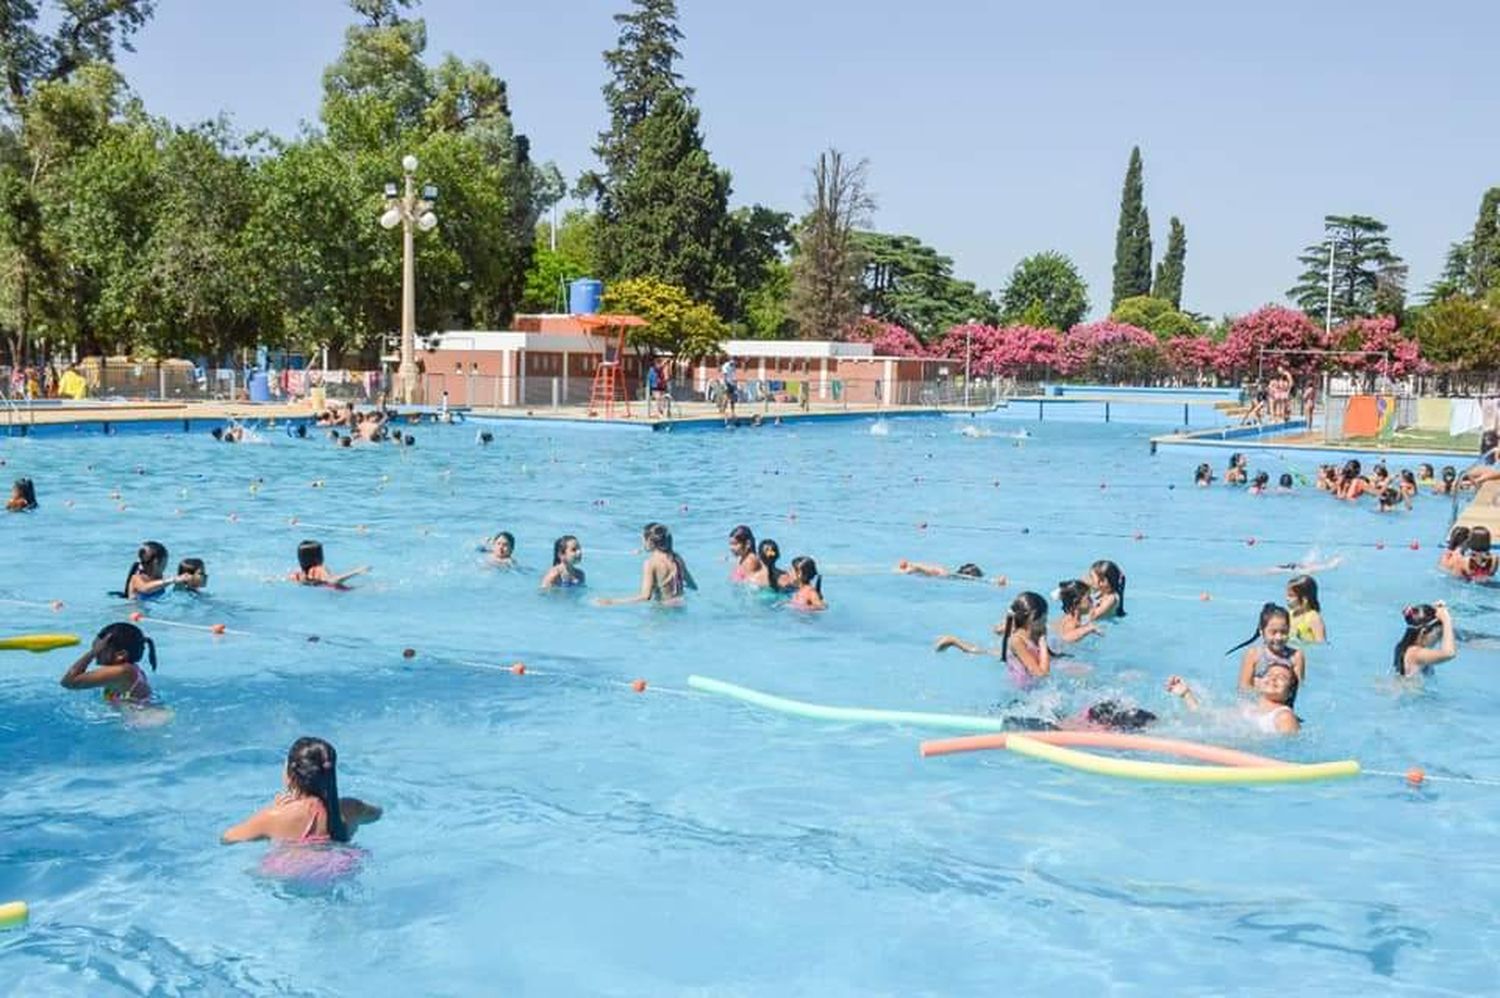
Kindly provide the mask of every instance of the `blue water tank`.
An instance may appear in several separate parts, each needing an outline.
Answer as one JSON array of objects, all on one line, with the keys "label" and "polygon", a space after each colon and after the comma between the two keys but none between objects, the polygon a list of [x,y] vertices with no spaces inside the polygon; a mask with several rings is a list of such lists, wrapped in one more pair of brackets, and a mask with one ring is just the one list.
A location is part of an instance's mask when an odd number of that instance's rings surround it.
[{"label": "blue water tank", "polygon": [[580,315],[590,315],[599,313],[603,287],[601,280],[582,278],[571,282],[569,286],[569,313]]},{"label": "blue water tank", "polygon": [[264,371],[254,371],[248,379],[248,401],[261,403],[270,401],[269,385],[267,375]]}]

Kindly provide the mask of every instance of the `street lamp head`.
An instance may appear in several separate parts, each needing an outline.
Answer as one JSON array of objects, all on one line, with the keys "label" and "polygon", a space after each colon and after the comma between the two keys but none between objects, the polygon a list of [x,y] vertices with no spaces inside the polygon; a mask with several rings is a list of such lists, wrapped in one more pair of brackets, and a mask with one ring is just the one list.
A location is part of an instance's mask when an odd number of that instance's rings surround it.
[{"label": "street lamp head", "polygon": [[385,198],[395,198],[398,194],[398,185],[394,182],[385,182],[383,190]]},{"label": "street lamp head", "polygon": [[423,232],[429,232],[437,226],[438,220],[434,213],[429,211],[424,213],[418,218],[417,222],[419,229]]},{"label": "street lamp head", "polygon": [[438,197],[438,189],[436,185],[428,184],[422,188],[422,198],[430,202],[435,202]]},{"label": "street lamp head", "polygon": [[404,171],[409,174],[415,172],[418,168],[419,162],[416,156],[409,154],[402,158],[402,166]]},{"label": "street lamp head", "polygon": [[385,229],[392,229],[401,223],[401,212],[393,206],[380,216],[379,223]]}]

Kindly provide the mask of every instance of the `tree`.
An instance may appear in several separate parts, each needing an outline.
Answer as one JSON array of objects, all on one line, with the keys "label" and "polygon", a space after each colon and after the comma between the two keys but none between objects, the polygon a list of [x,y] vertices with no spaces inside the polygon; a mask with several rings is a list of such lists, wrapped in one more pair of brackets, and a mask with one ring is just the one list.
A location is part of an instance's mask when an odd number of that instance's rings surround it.
[{"label": "tree", "polygon": [[1491,369],[1500,364],[1500,312],[1483,302],[1463,297],[1454,297],[1433,302],[1421,310],[1412,326],[1423,356],[1434,364],[1456,369]]},{"label": "tree", "polygon": [[1074,263],[1064,254],[1048,251],[1025,258],[1016,266],[1001,296],[1001,321],[1032,326],[1049,326],[1056,329],[1071,328],[1083,319],[1089,308],[1087,287]]},{"label": "tree", "polygon": [[1314,354],[1268,354],[1264,351],[1316,351],[1324,348],[1323,331],[1303,312],[1274,305],[1267,305],[1233,321],[1220,348],[1220,369],[1225,374],[1258,375],[1263,371],[1274,372],[1275,367],[1284,365],[1294,373],[1311,373],[1321,370],[1324,361]]},{"label": "tree", "polygon": [[789,335],[790,320],[787,308],[790,290],[790,278],[786,259],[794,241],[791,215],[756,204],[735,210],[728,218],[727,262],[722,270],[717,303],[720,313],[736,328],[757,338],[778,338]]},{"label": "tree", "polygon": [[1185,269],[1186,241],[1185,228],[1176,216],[1169,219],[1169,236],[1165,255],[1158,265],[1151,293],[1152,297],[1168,301],[1174,310],[1180,310]]},{"label": "tree", "polygon": [[970,282],[958,280],[953,275],[953,262],[913,236],[860,232],[855,234],[855,245],[865,262],[861,304],[865,314],[878,320],[899,325],[912,331],[923,340],[932,340],[953,325],[967,321],[994,322],[998,317],[998,310],[992,296],[980,291]]},{"label": "tree", "polygon": [[1445,258],[1444,268],[1438,279],[1431,283],[1426,290],[1426,298],[1429,303],[1472,294],[1473,290],[1470,265],[1472,242],[1466,239],[1451,244]]},{"label": "tree", "polygon": [[526,274],[525,290],[520,307],[523,311],[535,313],[567,311],[566,288],[572,280],[589,276],[596,272],[595,255],[596,216],[586,211],[574,210],[564,215],[557,230],[556,249],[552,248],[551,224],[541,221],[536,228],[536,242],[531,265]]},{"label": "tree", "polygon": [[1500,187],[1491,187],[1483,195],[1479,212],[1469,243],[1469,261],[1470,265],[1469,292],[1477,296],[1482,296],[1491,290],[1500,287]]},{"label": "tree", "polygon": [[1200,324],[1187,314],[1175,309],[1169,301],[1153,296],[1137,296],[1122,300],[1111,313],[1110,318],[1116,322],[1147,329],[1164,339],[1176,336],[1188,336],[1201,334],[1203,330]]},{"label": "tree", "polygon": [[636,131],[664,96],[676,94],[690,101],[693,91],[683,86],[675,65],[680,56],[677,46],[683,37],[677,25],[676,0],[632,0],[634,10],[613,16],[621,31],[615,48],[604,53],[604,60],[611,76],[602,89],[611,118],[609,129],[599,135],[595,150],[604,173],[586,173],[580,183],[581,191],[607,205],[614,185],[634,171],[638,142]]},{"label": "tree", "polygon": [[1297,283],[1286,295],[1311,317],[1322,317],[1328,302],[1329,247],[1331,242],[1333,255],[1332,314],[1336,321],[1372,316],[1381,312],[1399,311],[1404,300],[1405,265],[1390,249],[1386,225],[1371,217],[1359,215],[1341,216],[1325,216],[1325,237],[1323,241],[1310,245],[1298,259],[1305,268]]},{"label": "tree", "polygon": [[665,352],[680,360],[695,360],[719,353],[728,329],[709,305],[694,302],[683,288],[650,278],[634,278],[617,282],[607,287],[601,304],[606,313],[635,315],[647,320],[648,326],[630,328],[628,342],[639,351],[648,354]]},{"label": "tree", "polygon": [[1145,380],[1155,375],[1161,366],[1161,348],[1156,336],[1146,330],[1113,321],[1106,321],[1074,326],[1062,339],[1057,368],[1063,373],[1112,383]]},{"label": "tree", "polygon": [[1152,249],[1148,213],[1144,203],[1143,163],[1139,148],[1134,146],[1131,153],[1123,186],[1117,231],[1111,303],[1112,308],[1124,298],[1150,294]]},{"label": "tree", "polygon": [[769,266],[760,285],[749,292],[746,298],[743,325],[744,333],[751,338],[766,339],[786,339],[794,336],[797,331],[790,312],[792,285],[791,267],[786,263],[777,260]]},{"label": "tree", "polygon": [[792,262],[792,288],[791,311],[803,338],[839,337],[858,317],[863,262],[854,239],[855,232],[867,223],[875,205],[867,189],[867,160],[849,164],[839,150],[832,148],[821,154],[812,170],[813,188],[808,197],[809,212],[798,228],[796,253]]}]

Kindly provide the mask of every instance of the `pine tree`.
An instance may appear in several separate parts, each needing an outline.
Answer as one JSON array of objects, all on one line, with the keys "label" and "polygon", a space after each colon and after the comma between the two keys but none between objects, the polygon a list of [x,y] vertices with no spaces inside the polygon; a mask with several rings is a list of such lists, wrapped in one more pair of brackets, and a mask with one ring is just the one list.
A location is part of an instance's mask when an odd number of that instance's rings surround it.
[{"label": "pine tree", "polygon": [[1125,298],[1149,294],[1151,289],[1151,265],[1152,253],[1149,218],[1144,202],[1143,164],[1139,148],[1133,146],[1123,186],[1116,244],[1111,308]]},{"label": "pine tree", "polygon": [[1155,280],[1151,293],[1153,297],[1170,302],[1173,308],[1180,310],[1185,267],[1186,241],[1185,228],[1176,216],[1170,218],[1169,225],[1170,230],[1166,252],[1156,271]]},{"label": "pine tree", "polygon": [[1339,321],[1382,314],[1399,314],[1404,302],[1405,264],[1391,250],[1385,224],[1370,216],[1325,216],[1325,238],[1307,247],[1298,259],[1305,268],[1297,284],[1286,293],[1310,317],[1322,319],[1330,301],[1328,285],[1330,241],[1333,249],[1332,320]]}]

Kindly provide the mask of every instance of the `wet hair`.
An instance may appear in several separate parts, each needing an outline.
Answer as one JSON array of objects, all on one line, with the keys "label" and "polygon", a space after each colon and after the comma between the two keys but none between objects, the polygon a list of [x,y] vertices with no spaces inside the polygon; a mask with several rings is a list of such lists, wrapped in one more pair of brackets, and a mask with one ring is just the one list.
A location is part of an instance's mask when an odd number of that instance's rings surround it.
[{"label": "wet hair", "polygon": [[14,489],[25,504],[24,508],[29,511],[38,508],[34,484],[30,478],[23,477],[16,480],[14,484]]},{"label": "wet hair", "polygon": [[222,441],[224,438],[224,430],[220,427],[215,427],[210,432],[212,437],[217,441]]},{"label": "wet hair", "polygon": [[1126,616],[1125,607],[1126,576],[1117,564],[1107,559],[1102,559],[1095,562],[1091,567],[1094,573],[1109,583],[1111,589],[1118,598],[1114,616],[1121,617]]},{"label": "wet hair", "polygon": [[806,585],[812,585],[818,594],[822,596],[821,577],[816,562],[812,557],[800,556],[793,561],[793,571],[799,583]]},{"label": "wet hair", "polygon": [[1435,608],[1431,604],[1407,605],[1403,610],[1403,616],[1406,626],[1405,630],[1395,646],[1393,658],[1394,671],[1399,676],[1405,675],[1404,658],[1406,651],[1414,645],[1418,644],[1422,637],[1434,627],[1439,625]]},{"label": "wet hair", "polygon": [[1500,444],[1500,434],[1493,430],[1489,430],[1482,433],[1479,449],[1480,456],[1488,463],[1494,463],[1496,457],[1493,453]]},{"label": "wet hair", "polygon": [[482,445],[487,445],[493,442],[494,437],[492,432],[488,430],[481,430],[478,435],[478,442]]},{"label": "wet hair", "polygon": [[1404,484],[1416,485],[1416,478],[1414,473],[1409,469],[1403,469],[1399,474],[1400,479]]},{"label": "wet hair", "polygon": [[1108,700],[1090,706],[1085,714],[1089,722],[1114,731],[1140,731],[1157,720],[1157,715],[1140,707],[1127,708],[1115,701]]},{"label": "wet hair", "polygon": [[652,522],[643,529],[643,538],[648,548],[670,554],[674,553],[672,537],[670,531],[665,525]]},{"label": "wet hair", "polygon": [[135,562],[130,569],[121,595],[129,596],[130,580],[135,577],[137,573],[144,573],[150,564],[159,564],[164,568],[169,556],[168,551],[164,545],[154,541],[146,541],[138,550]]},{"label": "wet hair", "polygon": [[113,660],[118,653],[123,653],[128,661],[137,665],[146,660],[152,671],[156,671],[158,665],[156,648],[153,640],[145,635],[140,628],[133,624],[121,622],[108,625],[99,631],[95,641],[103,645],[100,655],[100,660]]},{"label": "wet hair", "polygon": [[496,541],[504,539],[513,554],[515,551],[515,541],[514,536],[511,532],[502,530],[493,535],[489,540],[487,546],[492,548]]},{"label": "wet hair", "polygon": [[1284,472],[1280,476],[1278,483],[1279,487],[1286,489],[1290,489],[1294,487],[1294,481],[1293,476],[1289,473]]},{"label": "wet hair", "polygon": [[1038,620],[1045,620],[1048,613],[1048,604],[1044,597],[1034,592],[1026,591],[1018,595],[1011,605],[1005,617],[1002,639],[1002,654],[1009,654],[1009,642],[1013,629],[1026,627]]},{"label": "wet hair", "polygon": [[415,445],[415,438],[410,434],[404,434],[404,446],[410,447]]},{"label": "wet hair", "polygon": [[1482,554],[1490,553],[1492,545],[1491,531],[1485,526],[1473,526],[1470,531],[1466,546],[1472,552]]},{"label": "wet hair", "polygon": [[752,531],[748,526],[742,524],[734,527],[729,534],[729,539],[745,545],[749,551],[754,552],[756,547],[756,543],[754,535]]},{"label": "wet hair", "polygon": [[305,572],[324,563],[324,552],[321,543],[314,540],[304,540],[298,545],[297,552],[298,562],[301,570]]},{"label": "wet hair", "polygon": [[1071,614],[1091,592],[1088,583],[1077,579],[1071,579],[1059,583],[1058,590],[1058,596],[1061,607],[1064,613]]},{"label": "wet hair", "polygon": [[1253,487],[1264,488],[1269,484],[1270,479],[1269,474],[1263,471],[1259,471],[1255,475],[1251,483]]},{"label": "wet hair", "polygon": [[971,563],[965,563],[957,567],[954,574],[960,576],[977,579],[983,577],[983,571],[977,564]]},{"label": "wet hair", "polygon": [[352,436],[341,436],[339,438],[339,446],[342,448],[352,447]]},{"label": "wet hair", "polygon": [[553,566],[558,565],[563,563],[563,556],[569,542],[577,543],[577,536],[568,534],[560,537],[555,540],[554,545]]},{"label": "wet hair", "polygon": [[1379,462],[1372,470],[1372,474],[1377,477],[1384,478],[1389,478],[1389,471],[1383,462]]},{"label": "wet hair", "polygon": [[1445,465],[1442,470],[1441,475],[1441,480],[1447,483],[1451,483],[1455,480],[1457,475],[1456,470],[1453,465]]},{"label": "wet hair", "polygon": [[1210,483],[1213,479],[1211,467],[1207,462],[1199,464],[1194,473],[1194,482],[1200,484]]},{"label": "wet hair", "polygon": [[1350,477],[1357,477],[1361,475],[1362,466],[1359,460],[1351,458],[1345,462],[1343,469],[1345,474]]},{"label": "wet hair", "polygon": [[1433,476],[1434,470],[1433,466],[1429,463],[1424,462],[1419,465],[1419,470],[1425,477],[1430,478]]},{"label": "wet hair", "polygon": [[1268,602],[1262,605],[1255,633],[1251,637],[1224,652],[1226,656],[1240,650],[1254,643],[1261,638],[1270,621],[1279,617],[1285,619],[1290,627],[1290,613],[1285,607],[1273,602]]},{"label": "wet hair", "polygon": [[1282,669],[1286,671],[1289,678],[1284,705],[1289,708],[1294,708],[1296,699],[1300,689],[1300,682],[1293,667],[1277,661],[1266,668],[1266,675],[1273,669]]},{"label": "wet hair", "polygon": [[1379,503],[1381,507],[1393,507],[1399,504],[1401,498],[1398,489],[1387,487],[1379,493]]},{"label": "wet hair", "polygon": [[779,567],[777,563],[781,555],[780,548],[776,541],[768,538],[763,538],[758,547],[757,554],[767,571],[771,588],[777,588],[778,582]]},{"label": "wet hair", "polygon": [[333,746],[322,738],[302,737],[295,741],[288,752],[286,770],[289,782],[301,794],[318,799],[324,807],[329,837],[335,842],[348,842],[350,834],[342,815],[336,776],[336,752]]},{"label": "wet hair", "polygon": [[1230,455],[1227,467],[1232,470],[1240,466],[1245,456],[1240,452],[1235,452]]},{"label": "wet hair", "polygon": [[179,562],[178,569],[178,574],[185,574],[197,575],[205,573],[205,564],[202,559],[193,557],[183,559]]},{"label": "wet hair", "polygon": [[297,437],[304,440],[308,435],[307,424],[298,424],[295,429],[294,432]]},{"label": "wet hair", "polygon": [[1321,612],[1316,578],[1309,575],[1303,574],[1291,578],[1287,584],[1288,591],[1294,594],[1308,606],[1311,610]]},{"label": "wet hair", "polygon": [[1460,549],[1467,544],[1471,532],[1469,527],[1461,525],[1455,525],[1450,529],[1446,541],[1446,548],[1450,552]]}]

